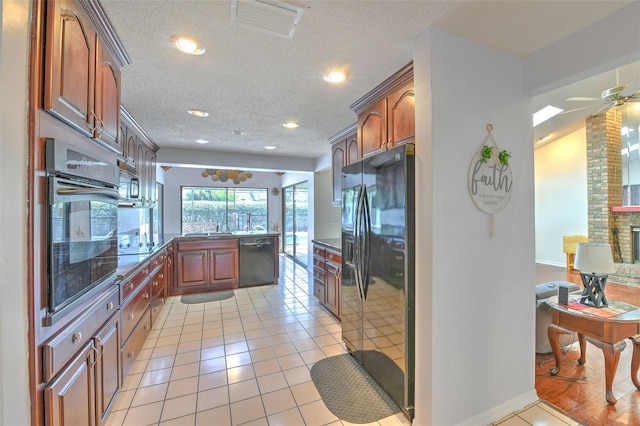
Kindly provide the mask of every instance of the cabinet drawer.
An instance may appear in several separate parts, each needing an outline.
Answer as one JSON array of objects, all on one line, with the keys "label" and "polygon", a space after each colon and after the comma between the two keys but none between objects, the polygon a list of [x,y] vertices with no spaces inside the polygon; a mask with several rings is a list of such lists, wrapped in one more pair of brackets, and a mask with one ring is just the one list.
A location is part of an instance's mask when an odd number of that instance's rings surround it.
[{"label": "cabinet drawer", "polygon": [[155,270],[158,266],[161,266],[164,262],[166,255],[164,251],[162,251],[153,258],[150,262],[150,269],[151,271]]},{"label": "cabinet drawer", "polygon": [[123,383],[136,359],[136,357],[140,351],[150,331],[150,310],[147,310],[142,317],[129,338],[122,347],[121,352],[122,377]]},{"label": "cabinet drawer", "polygon": [[177,244],[177,250],[180,251],[203,250],[218,249],[238,249],[238,239],[212,239],[210,240],[184,241],[179,241]]},{"label": "cabinet drawer", "polygon": [[326,278],[324,266],[323,264],[323,267],[319,267],[314,265],[313,271],[313,275],[314,279],[321,281],[323,283],[325,282],[325,278]]},{"label": "cabinet drawer", "polygon": [[151,277],[149,281],[151,295],[156,293],[165,287],[165,272],[164,268],[159,268],[161,269],[156,270],[154,274]]},{"label": "cabinet drawer", "polygon": [[151,326],[155,324],[159,316],[161,310],[165,302],[165,288],[161,288],[156,292],[154,293],[151,299],[150,304]]},{"label": "cabinet drawer", "polygon": [[314,255],[313,258],[313,264],[314,268],[316,267],[320,268],[324,268],[325,259],[324,258],[320,258]]},{"label": "cabinet drawer", "polygon": [[124,304],[127,299],[133,294],[137,292],[139,289],[145,282],[149,275],[149,266],[147,263],[143,268],[133,275],[121,283],[121,296],[120,301]]},{"label": "cabinet drawer", "polygon": [[318,256],[323,259],[325,258],[326,249],[317,245],[314,245],[313,248],[313,253],[314,257],[317,256]]},{"label": "cabinet drawer", "polygon": [[321,283],[319,280],[314,279],[314,296],[318,299],[320,303],[325,303],[325,286],[322,281]]},{"label": "cabinet drawer", "polygon": [[106,293],[96,302],[92,305],[77,319],[64,328],[61,332],[46,343],[42,345],[43,351],[43,380],[46,382],[56,375],[61,368],[91,339],[102,325],[115,313],[119,306],[119,294],[117,286],[113,286],[113,288]]},{"label": "cabinet drawer", "polygon": [[147,309],[150,303],[150,292],[149,288],[142,288],[139,292],[135,294],[129,302],[121,308],[121,330],[122,334],[121,336],[122,342],[126,340],[140,319]]},{"label": "cabinet drawer", "polygon": [[335,279],[339,280],[341,275],[341,269],[342,269],[340,265],[327,262],[326,267],[326,271],[327,275],[336,277],[335,278]]},{"label": "cabinet drawer", "polygon": [[326,253],[326,260],[330,262],[332,262],[336,264],[341,265],[342,261],[342,258],[340,253],[329,250],[327,250]]}]

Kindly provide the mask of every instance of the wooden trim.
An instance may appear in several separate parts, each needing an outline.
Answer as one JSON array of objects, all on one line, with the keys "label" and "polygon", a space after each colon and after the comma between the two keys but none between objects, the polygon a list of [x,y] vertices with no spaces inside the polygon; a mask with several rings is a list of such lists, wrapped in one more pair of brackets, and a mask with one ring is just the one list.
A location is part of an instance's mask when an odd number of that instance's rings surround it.
[{"label": "wooden trim", "polygon": [[350,107],[356,114],[360,114],[381,99],[384,98],[396,90],[413,81],[414,77],[413,62],[410,62],[383,82],[377,86],[363,97],[355,102]]},{"label": "wooden trim", "polygon": [[329,138],[328,140],[330,144],[333,144],[344,139],[345,139],[351,135],[355,134],[357,131],[357,121],[346,128],[337,133]]},{"label": "wooden trim", "polygon": [[123,44],[117,35],[102,6],[97,0],[78,0],[85,11],[104,44],[117,62],[118,67],[122,68],[126,65],[131,64],[131,59],[125,49]]},{"label": "wooden trim", "polygon": [[640,212],[640,206],[619,206],[615,207],[611,207],[610,210],[612,212]]}]

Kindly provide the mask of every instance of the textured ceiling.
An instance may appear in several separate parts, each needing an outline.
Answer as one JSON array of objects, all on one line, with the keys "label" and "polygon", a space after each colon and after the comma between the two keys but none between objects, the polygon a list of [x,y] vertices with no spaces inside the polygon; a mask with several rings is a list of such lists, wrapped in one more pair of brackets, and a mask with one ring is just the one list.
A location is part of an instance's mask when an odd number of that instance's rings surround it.
[{"label": "textured ceiling", "polygon": [[[313,0],[295,3],[306,8],[292,39],[272,35],[233,24],[231,20],[231,0],[158,0],[102,0],[103,6],[132,60],[122,71],[122,103],[159,147],[184,148],[265,155],[315,158],[329,151],[328,138],[357,120],[349,106],[412,59],[412,44],[415,36],[433,23],[450,32],[502,50],[518,57],[523,57],[601,19],[632,2],[628,1],[418,1],[361,0],[345,1]],[[188,34],[200,40],[207,50],[202,56],[188,56],[176,50],[169,39],[173,34]],[[322,76],[331,67],[345,67],[351,76],[346,82],[333,86],[323,81]],[[209,118],[196,118],[186,113],[193,108],[209,111]],[[290,120],[298,122],[300,127],[293,130],[284,129],[281,124]],[[197,139],[210,140],[206,145],[196,144]],[[264,150],[265,145],[277,146],[273,151]],[[574,96],[592,96],[575,92]]]}]

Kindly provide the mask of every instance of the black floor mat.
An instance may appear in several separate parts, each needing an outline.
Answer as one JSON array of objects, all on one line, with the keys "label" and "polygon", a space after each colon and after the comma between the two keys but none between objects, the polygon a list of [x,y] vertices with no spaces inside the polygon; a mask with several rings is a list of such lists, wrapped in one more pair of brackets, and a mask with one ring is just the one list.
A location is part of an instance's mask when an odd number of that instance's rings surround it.
[{"label": "black floor mat", "polygon": [[218,291],[212,292],[182,295],[181,300],[182,304],[194,304],[211,302],[215,301],[219,301],[231,298],[235,295],[233,290],[227,290],[225,291]]},{"label": "black floor mat", "polygon": [[352,423],[360,424],[373,422],[400,412],[400,409],[376,382],[370,377],[350,354],[344,354],[323,359],[315,363],[311,369],[311,377],[323,400],[328,409],[340,419]]}]

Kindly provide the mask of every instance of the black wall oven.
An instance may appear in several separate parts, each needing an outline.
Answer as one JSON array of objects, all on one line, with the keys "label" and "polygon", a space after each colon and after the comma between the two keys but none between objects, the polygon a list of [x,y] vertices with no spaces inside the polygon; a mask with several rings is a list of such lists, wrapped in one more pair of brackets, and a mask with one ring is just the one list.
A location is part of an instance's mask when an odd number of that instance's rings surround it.
[{"label": "black wall oven", "polygon": [[115,279],[118,262],[117,252],[118,248],[118,171],[114,163],[56,140],[48,139],[46,143],[47,183],[47,304],[49,325],[54,322],[66,312],[90,297],[101,284]]}]

